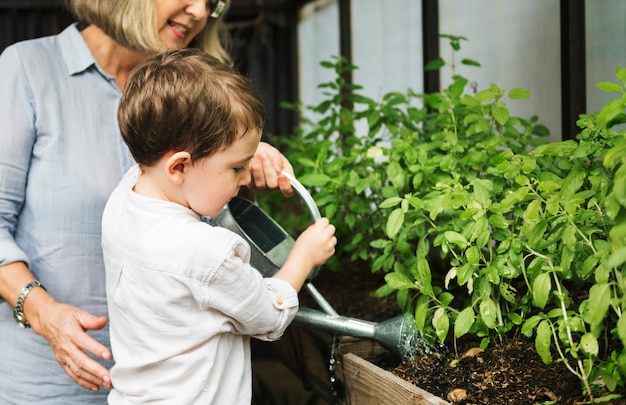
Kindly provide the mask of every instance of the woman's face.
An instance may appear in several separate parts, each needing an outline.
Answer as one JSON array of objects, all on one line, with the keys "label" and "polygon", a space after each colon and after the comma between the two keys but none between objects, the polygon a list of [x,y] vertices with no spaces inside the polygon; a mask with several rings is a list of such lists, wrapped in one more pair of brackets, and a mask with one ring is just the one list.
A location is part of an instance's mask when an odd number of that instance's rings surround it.
[{"label": "woman's face", "polygon": [[207,2],[196,0],[156,0],[157,20],[158,32],[160,41],[167,49],[181,49],[187,46],[191,42],[194,37],[202,31],[206,24],[208,16]]}]

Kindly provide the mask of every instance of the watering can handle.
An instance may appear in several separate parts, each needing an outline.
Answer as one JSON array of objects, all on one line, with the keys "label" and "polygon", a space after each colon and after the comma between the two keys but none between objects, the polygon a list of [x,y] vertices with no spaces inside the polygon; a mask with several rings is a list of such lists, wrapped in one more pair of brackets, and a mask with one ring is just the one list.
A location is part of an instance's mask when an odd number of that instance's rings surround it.
[{"label": "watering can handle", "polygon": [[[310,194],[307,190],[295,177],[284,171],[281,171],[281,174],[288,178],[292,186],[295,191],[305,204],[314,222],[321,218],[320,212],[314,200]],[[319,270],[319,266],[315,266],[309,274],[308,279],[310,280],[314,278]]]},{"label": "watering can handle", "polygon": [[[284,171],[280,173],[288,178],[292,186],[301,199],[304,201],[314,222],[321,218],[321,215],[315,202],[310,194],[307,190],[295,177]],[[340,316],[331,305],[315,287],[310,281],[314,278],[319,270],[319,266],[313,268],[308,277],[308,282],[305,284],[307,289],[311,295],[322,309],[326,315],[334,317]]]},{"label": "watering can handle", "polygon": [[321,218],[321,215],[317,206],[315,202],[310,194],[307,190],[295,177],[284,171],[282,171],[281,174],[288,178],[293,188],[306,205],[312,218],[314,222]]}]

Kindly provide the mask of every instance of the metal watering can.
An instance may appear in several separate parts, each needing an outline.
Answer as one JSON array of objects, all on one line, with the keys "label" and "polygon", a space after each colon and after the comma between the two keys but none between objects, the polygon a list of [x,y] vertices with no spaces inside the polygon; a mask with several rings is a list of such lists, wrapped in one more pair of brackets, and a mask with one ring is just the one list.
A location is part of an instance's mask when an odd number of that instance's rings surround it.
[{"label": "metal watering can", "polygon": [[[339,334],[375,340],[403,360],[407,360],[424,351],[427,346],[417,330],[413,317],[407,313],[379,323],[371,322],[339,315],[310,281],[317,275],[320,267],[315,267],[309,275],[305,287],[323,311],[300,307],[293,324],[297,326]],[[213,224],[229,229],[242,237],[251,245],[251,264],[265,277],[271,277],[282,267],[295,243],[294,239],[256,204],[244,198],[234,197],[213,220]],[[317,220],[322,217],[313,199],[304,186],[289,174],[282,172],[290,181],[292,187],[305,204],[313,220]]]}]

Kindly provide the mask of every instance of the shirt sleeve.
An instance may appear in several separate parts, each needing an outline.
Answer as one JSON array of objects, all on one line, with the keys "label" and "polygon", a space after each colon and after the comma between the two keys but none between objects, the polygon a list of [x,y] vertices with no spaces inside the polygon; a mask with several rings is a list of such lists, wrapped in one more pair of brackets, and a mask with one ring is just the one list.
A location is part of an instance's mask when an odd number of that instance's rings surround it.
[{"label": "shirt sleeve", "polygon": [[230,319],[232,328],[231,332],[250,336],[262,340],[276,340],[280,338],[297,313],[299,303],[296,290],[286,281],[278,278],[263,278],[260,272],[253,268],[246,260],[249,250],[248,246],[241,241],[235,243],[232,249],[206,286],[205,293],[207,309],[220,311]]},{"label": "shirt sleeve", "polygon": [[9,47],[0,56],[0,99],[0,234],[0,265],[4,265],[18,261],[24,261],[28,263],[28,257],[17,245],[14,238],[16,226],[25,198],[26,181],[35,139],[35,119],[32,98],[16,47]]}]

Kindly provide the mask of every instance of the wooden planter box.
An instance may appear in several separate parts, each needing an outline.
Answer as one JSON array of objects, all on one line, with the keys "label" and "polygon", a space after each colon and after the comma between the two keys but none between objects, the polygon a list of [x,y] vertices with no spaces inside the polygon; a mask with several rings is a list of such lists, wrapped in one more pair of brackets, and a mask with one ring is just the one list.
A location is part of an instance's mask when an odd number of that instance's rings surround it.
[{"label": "wooden planter box", "polygon": [[[294,328],[278,342],[261,342],[268,357],[279,361],[301,380],[308,391],[313,392],[322,400],[324,405],[450,405],[446,401],[375,365],[376,357],[389,352],[375,341],[344,336],[334,349],[335,368],[332,374],[330,370],[330,356],[332,345],[332,335]],[[331,383],[331,377],[335,377],[335,382]]]},{"label": "wooden planter box", "polygon": [[450,405],[446,401],[375,365],[366,359],[373,359],[386,349],[374,342],[345,337],[342,339],[340,360],[337,365],[335,375],[345,387],[346,405],[359,405],[370,404],[383,405],[387,404],[394,405]]}]

